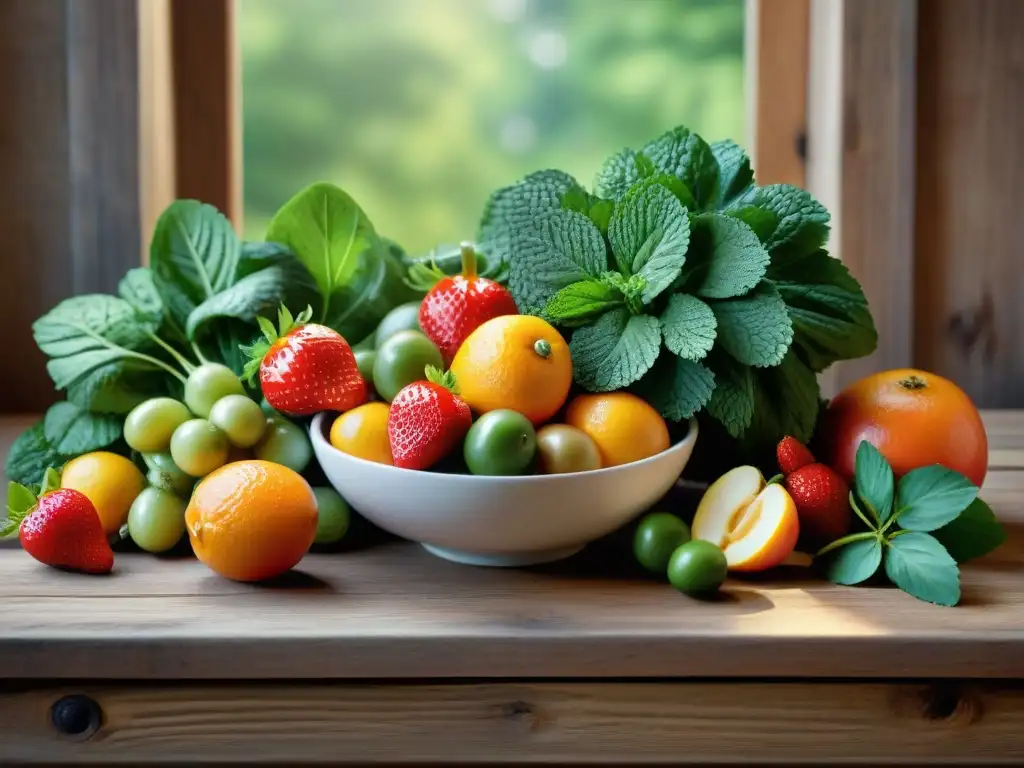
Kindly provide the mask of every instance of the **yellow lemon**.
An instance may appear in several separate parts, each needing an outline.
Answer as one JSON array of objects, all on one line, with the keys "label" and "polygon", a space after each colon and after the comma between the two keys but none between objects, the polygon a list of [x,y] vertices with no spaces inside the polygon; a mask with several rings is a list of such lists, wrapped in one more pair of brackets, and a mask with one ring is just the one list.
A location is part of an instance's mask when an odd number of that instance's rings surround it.
[{"label": "yellow lemon", "polygon": [[392,465],[393,461],[387,427],[389,408],[387,404],[380,402],[372,402],[357,407],[338,416],[330,429],[330,442],[334,447],[343,452],[373,462]]},{"label": "yellow lemon", "polygon": [[130,507],[145,485],[143,474],[129,459],[113,453],[101,451],[81,455],[66,464],[61,475],[61,487],[73,489],[82,493],[93,503],[103,525],[104,532],[109,535],[117,532],[127,520]]}]

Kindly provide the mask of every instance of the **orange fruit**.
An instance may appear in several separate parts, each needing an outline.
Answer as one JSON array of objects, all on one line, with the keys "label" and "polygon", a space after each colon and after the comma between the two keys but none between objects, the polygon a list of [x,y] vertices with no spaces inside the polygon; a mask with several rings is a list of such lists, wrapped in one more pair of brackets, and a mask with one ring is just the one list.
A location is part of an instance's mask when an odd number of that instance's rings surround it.
[{"label": "orange fruit", "polygon": [[200,561],[225,578],[247,582],[264,580],[280,575],[295,566],[307,552],[315,537],[318,520],[317,501],[312,489],[298,473],[282,465],[260,460],[248,460],[225,465],[205,477],[195,489],[185,513],[186,526],[194,552]]},{"label": "orange fruit", "polygon": [[952,382],[936,374],[914,369],[896,369],[874,374],[852,384],[831,400],[823,417],[820,431],[823,459],[849,482],[853,481],[856,453],[861,440],[868,440],[886,457],[897,478],[918,467],[940,464],[963,474],[974,484],[981,486],[987,473],[988,457],[987,435],[978,410],[965,392]]},{"label": "orange fruit", "polygon": [[337,449],[343,452],[366,460],[389,465],[394,465],[387,427],[389,407],[386,403],[372,402],[357,407],[337,417],[330,430],[330,443]]},{"label": "orange fruit", "polygon": [[523,414],[535,425],[543,423],[552,417],[564,404],[572,382],[572,364],[568,346],[557,330],[540,318],[527,315],[508,315],[494,318],[477,327],[459,347],[450,369],[455,377],[459,393],[472,410],[479,414],[501,409],[509,409]]},{"label": "orange fruit", "polygon": [[597,445],[603,467],[615,466],[645,459],[667,449],[671,443],[666,423],[655,409],[639,397],[623,391],[604,394],[589,394],[577,396],[568,406],[565,422],[588,435]]},{"label": "orange fruit", "polygon": [[99,516],[105,533],[109,535],[115,534],[126,523],[131,505],[146,485],[144,476],[132,461],[120,455],[104,451],[98,451],[81,455],[66,464],[61,473],[61,487],[77,490],[85,495],[93,504]]}]

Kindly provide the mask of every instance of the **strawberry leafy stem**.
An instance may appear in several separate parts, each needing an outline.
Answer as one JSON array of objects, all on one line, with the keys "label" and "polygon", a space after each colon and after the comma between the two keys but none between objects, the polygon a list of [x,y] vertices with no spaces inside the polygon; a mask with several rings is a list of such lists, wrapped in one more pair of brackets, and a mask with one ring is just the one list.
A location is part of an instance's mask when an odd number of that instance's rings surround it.
[{"label": "strawberry leafy stem", "polygon": [[425,374],[427,381],[443,387],[448,390],[453,394],[458,395],[459,391],[458,384],[455,376],[452,371],[443,371],[435,366],[429,365],[425,367]]},{"label": "strawberry leafy stem", "polygon": [[253,385],[263,360],[273,344],[293,331],[309,323],[313,314],[312,306],[307,306],[297,317],[293,316],[290,310],[282,304],[278,311],[278,324],[276,328],[272,321],[262,316],[257,317],[257,321],[263,334],[263,338],[258,338],[253,344],[241,347],[241,351],[247,360],[242,373],[242,379]]}]

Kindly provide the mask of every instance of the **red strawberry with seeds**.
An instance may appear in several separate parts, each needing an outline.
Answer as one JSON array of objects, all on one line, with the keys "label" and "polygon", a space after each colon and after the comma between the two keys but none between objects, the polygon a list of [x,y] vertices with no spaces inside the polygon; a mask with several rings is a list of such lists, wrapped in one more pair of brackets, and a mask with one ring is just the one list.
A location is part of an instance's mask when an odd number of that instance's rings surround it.
[{"label": "red strawberry with seeds", "polygon": [[776,450],[776,455],[780,471],[786,476],[804,467],[815,462],[815,458],[805,445],[792,436],[785,436],[779,443]]},{"label": "red strawberry with seeds", "polygon": [[35,559],[49,566],[93,574],[106,574],[112,570],[114,555],[103,529],[99,516],[92,502],[81,492],[71,489],[61,489],[45,492],[37,500],[28,488],[12,483],[9,493],[9,516],[3,528],[2,535],[9,536],[17,529],[23,549]]},{"label": "red strawberry with seeds", "polygon": [[454,376],[450,372],[442,374],[437,368],[429,367],[426,370],[427,380],[412,383],[401,389],[391,403],[388,418],[388,435],[395,467],[411,469],[427,469],[448,455],[460,445],[472,423],[470,408],[456,393]]},{"label": "red strawberry with seeds", "polygon": [[353,351],[348,343],[339,333],[323,325],[308,322],[313,312],[309,307],[296,318],[283,306],[279,312],[279,330],[263,317],[257,319],[265,337],[244,350],[250,359],[243,374],[251,383],[258,373],[263,395],[272,408],[287,415],[304,416],[327,410],[347,411],[363,403],[367,395],[366,383],[360,374]]},{"label": "red strawberry with seeds", "polygon": [[463,243],[461,247],[462,261],[462,271],[460,275],[442,277],[428,292],[421,304],[419,314],[419,323],[423,331],[441,351],[446,364],[451,362],[460,346],[467,336],[486,321],[502,315],[518,314],[518,309],[510,293],[498,283],[477,274],[475,250],[471,244]]}]

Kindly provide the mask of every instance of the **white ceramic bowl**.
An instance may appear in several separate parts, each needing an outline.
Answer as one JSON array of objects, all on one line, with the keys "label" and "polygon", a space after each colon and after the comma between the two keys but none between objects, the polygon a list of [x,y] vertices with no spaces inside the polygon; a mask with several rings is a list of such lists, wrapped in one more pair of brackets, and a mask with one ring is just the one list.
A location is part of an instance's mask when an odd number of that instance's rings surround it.
[{"label": "white ceramic bowl", "polygon": [[691,419],[686,437],[661,454],[627,465],[571,474],[500,477],[448,474],[402,469],[357,458],[333,448],[326,437],[333,414],[316,415],[310,429],[314,451],[329,481],[356,511],[385,531],[422,544],[431,553],[450,560],[473,565],[520,566],[552,561],[571,556],[588,543],[612,532],[657,502],[673,487],[690,457],[697,437],[697,422]]}]

